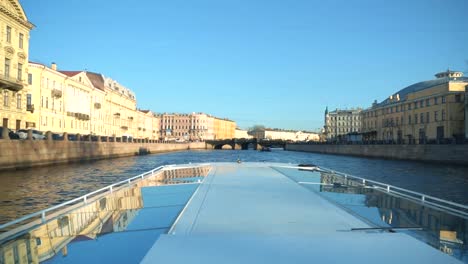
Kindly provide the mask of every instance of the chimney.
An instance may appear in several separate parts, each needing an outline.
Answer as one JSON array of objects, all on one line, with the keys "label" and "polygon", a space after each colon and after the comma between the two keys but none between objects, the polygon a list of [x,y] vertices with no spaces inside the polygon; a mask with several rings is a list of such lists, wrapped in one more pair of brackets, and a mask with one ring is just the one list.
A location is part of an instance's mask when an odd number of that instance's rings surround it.
[{"label": "chimney", "polygon": [[51,69],[55,71],[57,71],[57,64],[54,62],[52,62],[51,65]]}]

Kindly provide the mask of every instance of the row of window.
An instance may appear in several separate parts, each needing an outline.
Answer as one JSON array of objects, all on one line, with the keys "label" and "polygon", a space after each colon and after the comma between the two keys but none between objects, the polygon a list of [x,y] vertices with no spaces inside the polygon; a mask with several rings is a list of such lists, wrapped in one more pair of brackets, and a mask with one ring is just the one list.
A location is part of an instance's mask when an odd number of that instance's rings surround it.
[{"label": "row of window", "polygon": [[165,123],[192,123],[193,120],[196,123],[205,123],[205,120],[195,119],[191,120],[185,119],[179,120],[181,119],[163,119],[162,122]]},{"label": "row of window", "polygon": [[194,127],[186,126],[173,126],[167,125],[163,125],[162,124],[161,129],[167,130],[165,129],[186,129],[184,130],[193,129],[205,129],[206,131],[207,127],[205,126],[192,126]]},{"label": "row of window", "polygon": [[[22,109],[22,95],[19,93],[12,93],[12,97],[10,99],[10,91],[6,90],[4,90],[3,93],[3,106],[8,108],[9,107],[10,107],[11,100],[15,100],[12,98],[16,98],[16,108],[18,109]],[[27,105],[31,105],[32,99],[31,94],[27,94]]]},{"label": "row of window", "polygon": [[[414,116],[410,115],[408,115],[407,124],[409,125],[414,124],[418,124],[430,123],[431,121],[430,112],[425,112],[427,113],[414,114]],[[383,119],[382,122],[382,127],[390,127],[399,126],[404,124],[404,118],[405,117],[401,116],[398,118],[391,118]],[[445,121],[446,119],[446,112],[443,108],[441,111],[434,111],[433,116],[433,122]],[[376,122],[371,121],[367,121],[363,124],[368,128],[375,128],[376,124]]]},{"label": "row of window", "polygon": [[[380,114],[382,115],[401,112],[408,110],[416,109],[431,106],[432,104],[437,105],[440,103],[445,104],[446,102],[446,96],[437,96],[437,97],[425,99],[426,100],[420,100],[413,102],[405,104],[403,104],[395,106],[368,112],[364,113],[365,117],[376,117]],[[462,98],[461,99],[461,94],[456,94],[455,97],[455,102],[461,102]]]},{"label": "row of window", "polygon": [[359,132],[360,130],[359,128],[355,129],[343,128],[337,128],[336,130],[332,128],[331,130],[330,128],[331,133],[344,133],[355,132]]},{"label": "row of window", "polygon": [[361,119],[360,116],[359,116],[353,115],[355,116],[331,116],[330,119],[335,121],[338,120],[343,120],[343,121],[347,120],[351,121],[352,120],[359,120]]},{"label": "row of window", "polygon": [[[6,28],[6,42],[11,44],[12,42],[12,29],[11,27],[7,25]],[[24,39],[24,35],[23,33],[19,33],[18,36],[18,47],[21,49],[23,49]]]},{"label": "row of window", "polygon": [[[88,121],[72,120],[70,120],[70,128],[74,129],[88,129],[89,123],[88,125]],[[54,127],[55,123],[54,125],[56,119],[52,117],[49,120],[49,117],[47,116],[41,116],[40,118],[40,122],[42,126],[49,126]],[[57,119],[59,128],[66,128],[66,122],[62,119]],[[48,121],[50,120],[50,124]]]},{"label": "row of window", "polygon": [[[11,61],[9,58],[5,58],[4,71],[4,77],[7,79],[11,78],[10,77]],[[18,62],[17,73],[17,80],[20,81],[22,80],[22,78],[23,64],[19,63]]]}]

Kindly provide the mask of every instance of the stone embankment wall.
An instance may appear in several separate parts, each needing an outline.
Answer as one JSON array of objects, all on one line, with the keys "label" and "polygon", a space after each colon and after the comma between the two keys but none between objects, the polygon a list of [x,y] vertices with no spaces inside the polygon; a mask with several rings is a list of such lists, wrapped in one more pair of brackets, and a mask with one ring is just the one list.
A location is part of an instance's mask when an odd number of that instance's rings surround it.
[{"label": "stone embankment wall", "polygon": [[366,157],[392,159],[407,160],[431,162],[453,164],[468,165],[468,145],[325,145],[303,144],[287,144],[285,150],[297,151],[344,155],[349,155]]},{"label": "stone embankment wall", "polygon": [[116,142],[97,142],[75,141],[34,140],[0,140],[0,170],[7,169],[23,168],[61,163],[102,159],[144,154],[153,153],[177,151],[192,149],[206,149],[205,142],[181,143],[138,143]]}]

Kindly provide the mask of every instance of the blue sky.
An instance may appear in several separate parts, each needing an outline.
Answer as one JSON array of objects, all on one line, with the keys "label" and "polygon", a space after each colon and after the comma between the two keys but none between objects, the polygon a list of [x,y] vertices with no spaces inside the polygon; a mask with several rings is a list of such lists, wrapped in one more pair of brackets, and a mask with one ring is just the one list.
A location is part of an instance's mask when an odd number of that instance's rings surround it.
[{"label": "blue sky", "polygon": [[315,130],[323,126],[323,112],[327,105],[329,109],[359,107],[368,108],[376,98],[379,102],[398,90],[416,82],[434,78],[433,74],[448,68],[468,72],[468,0],[395,0],[391,1],[375,0],[342,1],[282,0],[147,0],[130,2],[121,0],[21,0],[29,20],[37,26],[31,33],[30,46],[30,60],[49,64],[55,61],[62,70],[88,70],[102,73],[113,78],[136,92],[138,107],[159,112],[204,112],[235,120],[240,127],[247,128],[256,124],[279,128]]}]

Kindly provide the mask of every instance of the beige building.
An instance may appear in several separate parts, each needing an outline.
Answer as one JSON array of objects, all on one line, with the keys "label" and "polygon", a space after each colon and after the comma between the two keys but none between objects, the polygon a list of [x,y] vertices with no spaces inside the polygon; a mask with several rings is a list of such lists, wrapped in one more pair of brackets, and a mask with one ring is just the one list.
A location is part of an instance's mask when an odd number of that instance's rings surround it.
[{"label": "beige building", "polygon": [[30,31],[34,26],[29,22],[19,1],[15,0],[4,0],[0,2],[0,57],[2,61],[3,67],[0,67],[0,93],[2,101],[0,105],[0,117],[2,120],[1,126],[13,129],[19,129],[29,127],[34,127],[34,123],[30,114],[33,110],[32,106],[28,103],[31,97],[30,91],[28,87],[28,79],[29,81],[28,69],[29,43]]},{"label": "beige building", "polygon": [[319,141],[319,135],[318,133],[303,131],[286,130],[274,129],[261,129],[263,130],[251,131],[250,133],[253,137],[262,140],[272,140],[297,141]]},{"label": "beige building", "polygon": [[402,143],[410,143],[441,142],[456,139],[461,140],[465,138],[465,95],[468,84],[468,78],[464,77],[461,72],[447,70],[447,72],[436,73],[436,79],[420,82],[409,86],[399,91],[380,103],[375,102],[371,107],[362,112],[362,129],[364,140],[378,140]]},{"label": "beige building", "polygon": [[236,128],[235,131],[235,138],[238,139],[248,139],[253,138],[252,135],[249,135],[247,130],[239,129],[241,128]]},{"label": "beige building", "polygon": [[160,124],[160,135],[161,139],[166,140],[208,140],[214,138],[214,118],[211,116],[204,113],[178,114],[180,113],[164,113],[157,116],[159,120]]},{"label": "beige building", "polygon": [[235,132],[236,124],[234,121],[227,119],[223,119],[214,117],[214,139],[230,139],[235,138]]},{"label": "beige building", "polygon": [[355,109],[337,109],[328,113],[328,107],[325,111],[325,119],[324,132],[326,136],[326,139],[330,140],[335,139],[340,136],[355,132],[359,133],[361,130],[361,113],[362,109],[359,108]]}]

